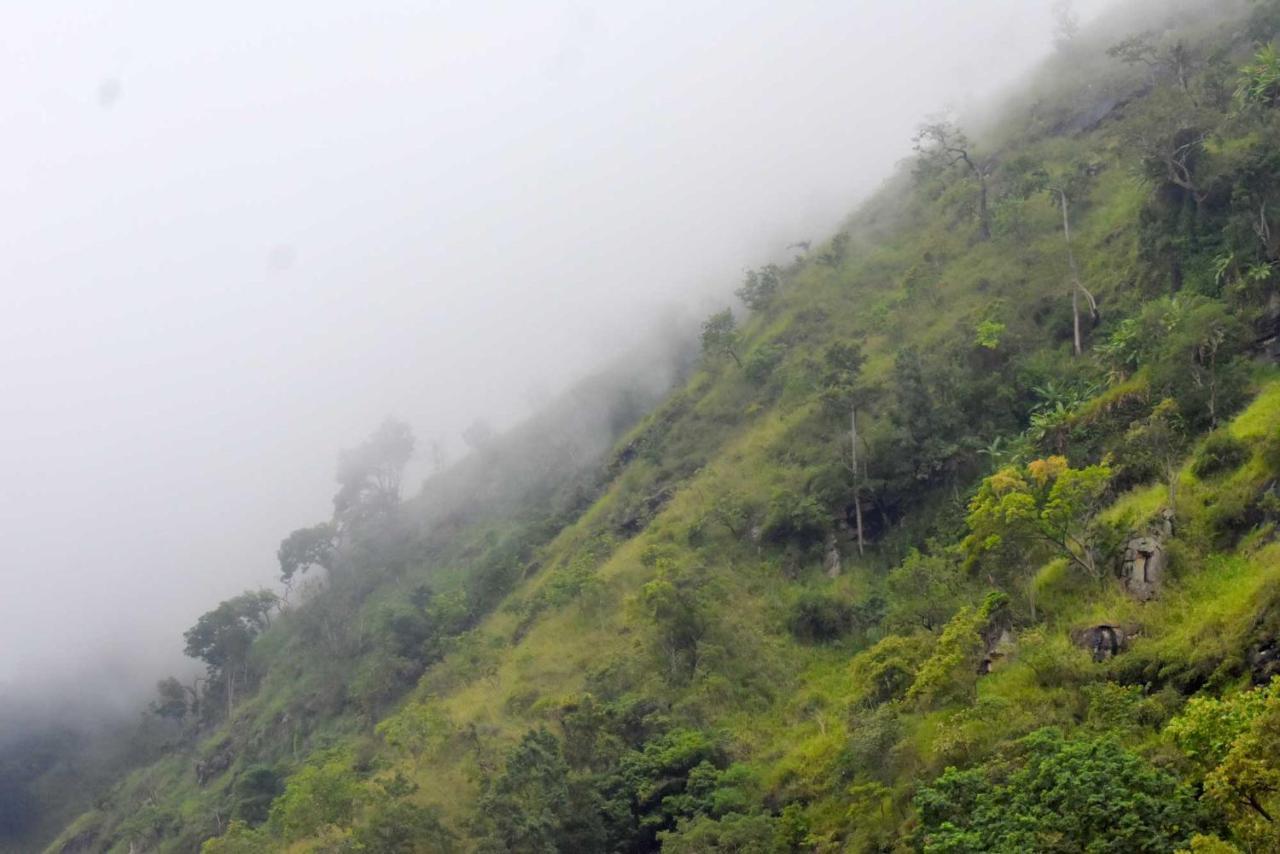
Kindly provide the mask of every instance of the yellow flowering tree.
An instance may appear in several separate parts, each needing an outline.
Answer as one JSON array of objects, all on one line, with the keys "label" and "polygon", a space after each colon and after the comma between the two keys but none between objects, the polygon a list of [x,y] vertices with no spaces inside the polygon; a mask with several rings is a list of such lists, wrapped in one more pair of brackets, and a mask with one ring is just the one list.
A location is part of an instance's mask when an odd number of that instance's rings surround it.
[{"label": "yellow flowering tree", "polygon": [[1047,556],[1064,558],[1096,579],[1101,577],[1095,522],[1113,472],[1107,462],[1082,468],[1072,468],[1064,456],[1051,456],[1020,466],[1008,466],[987,477],[969,504],[967,522],[970,532],[962,544],[970,565],[988,556],[997,555],[1004,559],[1031,557],[1033,564]]}]

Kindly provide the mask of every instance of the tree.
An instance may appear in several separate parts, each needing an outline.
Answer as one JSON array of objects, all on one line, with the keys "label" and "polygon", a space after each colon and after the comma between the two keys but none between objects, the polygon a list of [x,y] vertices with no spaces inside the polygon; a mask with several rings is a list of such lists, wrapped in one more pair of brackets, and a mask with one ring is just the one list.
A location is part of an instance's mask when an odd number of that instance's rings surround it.
[{"label": "tree", "polygon": [[860,556],[864,553],[864,535],[861,492],[862,474],[859,467],[859,439],[857,425],[859,406],[864,404],[869,394],[859,382],[859,377],[865,358],[859,345],[839,342],[829,347],[824,356],[826,371],[823,378],[822,398],[826,406],[842,413],[848,412],[850,430],[849,441],[850,456],[848,467],[851,474],[856,536]]},{"label": "tree", "polygon": [[656,851],[659,834],[675,827],[679,819],[714,811],[717,791],[724,779],[719,771],[726,764],[723,752],[713,738],[706,733],[696,729],[676,728],[646,742],[641,750],[630,751],[620,762],[621,782],[635,820],[635,837],[629,851]]},{"label": "tree", "polygon": [[795,548],[804,554],[822,543],[830,527],[830,514],[813,495],[803,495],[781,488],[771,496],[767,513],[761,525],[761,536],[766,541]]},{"label": "tree", "polygon": [[392,749],[401,755],[409,757],[415,769],[419,767],[423,754],[443,743],[451,731],[451,724],[448,718],[437,706],[414,702],[407,705],[395,714],[379,723],[375,730]]},{"label": "tree", "polygon": [[800,642],[814,644],[828,643],[840,639],[852,630],[855,620],[855,612],[851,603],[840,597],[817,591],[804,591],[792,605],[787,621],[789,631]]},{"label": "tree", "polygon": [[786,356],[786,348],[779,344],[762,343],[751,351],[746,357],[744,367],[744,375],[753,382],[762,384],[768,380],[774,371]]},{"label": "tree", "polygon": [[1024,200],[1042,191],[1047,192],[1060,211],[1072,293],[1072,306],[1074,351],[1077,356],[1082,355],[1082,337],[1078,296],[1083,295],[1089,304],[1092,319],[1096,323],[1099,318],[1096,299],[1082,282],[1073,247],[1070,224],[1070,207],[1072,200],[1084,195],[1086,187],[1087,173],[1082,164],[1073,164],[1069,169],[1049,171],[1035,164],[1030,158],[1020,157],[1013,160],[1004,169],[1011,184],[1010,198]]},{"label": "tree", "polygon": [[359,446],[340,452],[337,476],[340,488],[334,499],[335,515],[342,517],[350,515],[361,516],[371,512],[384,511],[399,502],[401,481],[404,469],[413,453],[415,441],[410,427],[404,422],[388,418]]},{"label": "tree", "polygon": [[238,672],[242,680],[247,678],[249,651],[253,641],[270,623],[270,611],[278,605],[278,597],[269,590],[249,591],[219,604],[217,608],[202,615],[194,626],[184,633],[186,655],[204,661],[209,669],[211,681],[216,677],[224,681],[229,718],[233,707],[235,684]]},{"label": "tree", "polygon": [[958,400],[959,385],[966,379],[957,374],[945,358],[933,354],[927,359],[913,346],[897,351],[889,380],[894,405],[888,414],[896,429],[887,452],[878,453],[871,463],[881,461],[883,466],[897,468],[891,473],[900,490],[909,491],[935,481],[941,475],[954,473],[957,456],[962,452],[966,432],[975,427]]},{"label": "tree", "polygon": [[818,257],[818,262],[828,267],[835,268],[839,267],[845,260],[851,238],[848,232],[842,231],[833,236],[828,246]]},{"label": "tree", "polygon": [[478,822],[484,838],[480,850],[486,852],[524,852],[528,854],[549,854],[602,850],[604,831],[598,797],[591,788],[571,779],[558,739],[545,728],[529,731],[508,755],[503,773],[487,787],[478,802]]},{"label": "tree", "polygon": [[1206,150],[1214,117],[1196,106],[1177,92],[1156,92],[1147,98],[1142,115],[1122,132],[1124,145],[1137,152],[1141,159],[1144,174],[1150,180],[1183,190],[1200,208],[1209,197],[1211,187],[1202,176]]},{"label": "tree", "polygon": [[1159,329],[1159,345],[1152,357],[1152,386],[1180,401],[1180,407],[1190,420],[1215,428],[1221,415],[1238,401],[1245,380],[1240,357],[1250,336],[1247,327],[1226,305],[1216,300],[1193,298],[1188,300],[1170,300],[1153,305],[1144,313],[1147,325]]},{"label": "tree", "polygon": [[757,270],[748,270],[745,275],[744,284],[734,292],[747,308],[753,311],[760,311],[770,303],[779,288],[781,283],[781,269],[771,263]]},{"label": "tree", "polygon": [[665,831],[659,835],[662,851],[668,854],[784,854],[793,850],[783,837],[776,819],[768,815],[730,813],[717,820],[701,814],[692,820],[681,819],[675,831]]},{"label": "tree", "polygon": [[961,544],[971,564],[990,553],[1021,561],[1039,552],[1066,559],[1095,579],[1101,579],[1100,560],[1093,523],[1111,479],[1111,468],[1105,463],[1074,470],[1061,455],[1032,461],[1024,467],[1007,467],[984,479],[968,508],[967,522],[970,532]]},{"label": "tree", "polygon": [[714,314],[703,323],[701,337],[701,345],[704,356],[710,358],[729,355],[740,368],[742,363],[736,351],[740,341],[735,319],[730,308]]},{"label": "tree", "polygon": [[352,836],[356,851],[366,854],[447,854],[455,849],[455,836],[441,823],[437,810],[401,800],[393,800],[377,806],[363,823],[354,828]]},{"label": "tree", "polygon": [[972,145],[965,133],[951,121],[944,119],[934,119],[921,125],[913,139],[915,150],[918,154],[922,165],[928,170],[948,169],[958,166],[978,185],[978,216],[981,236],[983,240],[989,239],[991,235],[988,201],[988,166],[978,162],[972,153]]},{"label": "tree", "polygon": [[915,796],[920,815],[918,843],[925,854],[963,854],[976,851],[1005,852],[1044,851],[1149,854],[1172,851],[1185,844],[1207,823],[1190,790],[1173,776],[1127,750],[1111,738],[1068,740],[1056,728],[1038,730],[1019,741],[1012,769],[999,761],[967,771],[951,768]]},{"label": "tree", "polygon": [[971,703],[975,698],[981,658],[984,652],[984,638],[994,626],[1007,625],[1007,595],[991,590],[978,607],[963,606],[943,627],[929,655],[920,665],[906,694],[906,700],[922,709],[958,702]]},{"label": "tree", "polygon": [[691,574],[682,570],[666,559],[659,559],[657,577],[643,586],[640,595],[640,604],[656,631],[656,643],[665,667],[668,679],[673,682],[687,682],[694,676],[701,661],[702,646],[711,624],[701,593],[699,581]]},{"label": "tree", "polygon": [[1073,0],[1055,0],[1052,7],[1052,12],[1054,21],[1053,34],[1055,45],[1059,51],[1069,50],[1075,43],[1078,37],[1080,28],[1078,15]]},{"label": "tree", "polygon": [[180,721],[186,716],[189,710],[186,688],[175,677],[171,676],[157,683],[157,699],[153,700],[148,707],[150,712],[159,717]]},{"label": "tree", "polygon": [[1092,320],[1096,323],[1099,315],[1097,303],[1092,294],[1082,283],[1071,240],[1069,200],[1073,190],[1073,182],[1069,180],[1060,180],[1049,184],[1049,192],[1056,196],[1061,209],[1063,230],[1069,271],[1071,277],[1072,289],[1073,342],[1075,355],[1079,356],[1083,353],[1079,301],[1079,297],[1082,293],[1089,303]]},{"label": "tree", "polygon": [[1166,483],[1168,494],[1167,506],[1170,511],[1176,511],[1177,486],[1182,462],[1189,441],[1185,423],[1174,400],[1166,398],[1158,403],[1147,418],[1131,424],[1124,438],[1124,459],[1126,469],[1154,472]]},{"label": "tree", "polygon": [[719,490],[711,500],[711,507],[708,513],[708,519],[722,524],[732,535],[736,539],[740,539],[746,534],[751,518],[751,508],[739,492],[732,490]]},{"label": "tree", "polygon": [[315,833],[327,825],[347,826],[351,824],[364,791],[352,768],[351,757],[339,751],[328,751],[314,755],[303,768],[289,778],[284,791],[273,803],[270,809],[270,826],[287,841],[297,840]]},{"label": "tree", "polygon": [[322,523],[311,527],[297,529],[282,541],[277,552],[277,556],[281,571],[280,580],[289,586],[297,573],[304,573],[313,566],[319,566],[327,571],[333,568],[335,541],[335,531],[330,523]]},{"label": "tree", "polygon": [[1151,30],[1127,37],[1106,49],[1109,56],[1128,65],[1143,65],[1149,70],[1153,83],[1163,74],[1172,77],[1184,93],[1190,93],[1191,76],[1199,60],[1186,42],[1179,40],[1163,45],[1157,43]]},{"label": "tree", "polygon": [[899,565],[888,574],[886,581],[888,587],[890,607],[886,618],[888,625],[898,630],[908,630],[920,627],[932,632],[942,627],[955,611],[961,588],[961,578],[955,557],[934,551],[925,555],[913,548]]},{"label": "tree", "polygon": [[201,854],[269,854],[278,850],[278,846],[263,829],[255,829],[242,820],[233,820],[223,835],[206,840],[200,848]]},{"label": "tree", "polygon": [[1217,698],[1199,695],[1190,699],[1179,716],[1169,722],[1166,731],[1180,748],[1204,774],[1204,799],[1225,811],[1236,835],[1250,845],[1249,850],[1276,850],[1280,843],[1280,720],[1280,680],[1273,680],[1269,685]]},{"label": "tree", "polygon": [[1256,53],[1252,61],[1240,69],[1240,81],[1236,91],[1236,97],[1243,106],[1274,107],[1280,106],[1280,49],[1273,43],[1264,46]]},{"label": "tree", "polygon": [[236,780],[233,787],[234,802],[232,812],[234,818],[258,825],[267,819],[272,802],[282,791],[280,775],[272,768],[262,765],[254,765],[246,769]]}]

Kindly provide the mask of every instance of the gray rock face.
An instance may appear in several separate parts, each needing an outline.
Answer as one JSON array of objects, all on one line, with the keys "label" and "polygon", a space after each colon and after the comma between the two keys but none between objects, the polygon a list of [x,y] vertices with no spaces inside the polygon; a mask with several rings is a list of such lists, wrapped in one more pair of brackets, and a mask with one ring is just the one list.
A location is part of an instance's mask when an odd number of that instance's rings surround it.
[{"label": "gray rock face", "polygon": [[1131,539],[1126,547],[1122,569],[1122,575],[1125,586],[1129,593],[1141,601],[1149,601],[1158,594],[1167,566],[1167,560],[1163,543],[1156,537],[1144,536]]},{"label": "gray rock face", "polygon": [[1137,633],[1137,628],[1105,623],[1085,628],[1074,630],[1069,634],[1073,643],[1089,651],[1095,662],[1100,662],[1119,654],[1126,649],[1130,641]]},{"label": "gray rock face", "polygon": [[1011,656],[1015,649],[1015,640],[1008,628],[999,628],[998,633],[989,633],[984,636],[984,655],[979,665],[978,670],[979,675],[985,675],[991,672],[1003,661]]},{"label": "gray rock face", "polygon": [[1134,536],[1127,543],[1121,568],[1121,577],[1126,590],[1139,601],[1149,601],[1157,596],[1161,588],[1168,564],[1165,543],[1173,534],[1174,515],[1172,510],[1166,508],[1149,528],[1145,535]]},{"label": "gray rock face", "polygon": [[828,534],[824,548],[824,558],[823,565],[826,575],[830,578],[834,578],[840,575],[842,570],[842,560],[840,551],[834,534]]},{"label": "gray rock face", "polygon": [[198,785],[203,786],[209,781],[220,775],[228,769],[234,760],[234,748],[230,740],[226,740],[217,746],[212,753],[201,759],[197,759],[194,764],[195,775]]}]

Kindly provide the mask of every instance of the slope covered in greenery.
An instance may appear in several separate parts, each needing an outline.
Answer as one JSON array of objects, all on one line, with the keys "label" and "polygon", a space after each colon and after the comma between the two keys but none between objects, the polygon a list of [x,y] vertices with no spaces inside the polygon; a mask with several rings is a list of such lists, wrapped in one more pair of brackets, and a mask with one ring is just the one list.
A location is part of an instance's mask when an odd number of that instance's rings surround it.
[{"label": "slope covered in greenery", "polygon": [[[279,610],[251,597],[227,602],[187,641],[209,664],[209,681],[190,690],[171,682],[150,725],[158,759],[131,771],[55,841],[52,851],[1137,851],[1268,851],[1280,848],[1280,692],[1268,682],[1280,668],[1280,376],[1272,363],[1280,250],[1280,66],[1269,44],[1280,34],[1280,3],[1224,8],[1162,4],[1121,12],[1104,34],[1070,34],[1033,84],[972,141],[949,120],[924,124],[914,160],[829,241],[785,266],[752,271],[740,293],[745,307],[706,322],[701,359],[666,398],[624,382],[581,395],[516,437],[486,441],[465,468],[427,482],[421,497],[397,502],[403,440],[393,423],[344,457],[334,519],[285,542],[281,566],[297,579],[326,576]],[[1164,561],[1138,579],[1136,553]]]}]

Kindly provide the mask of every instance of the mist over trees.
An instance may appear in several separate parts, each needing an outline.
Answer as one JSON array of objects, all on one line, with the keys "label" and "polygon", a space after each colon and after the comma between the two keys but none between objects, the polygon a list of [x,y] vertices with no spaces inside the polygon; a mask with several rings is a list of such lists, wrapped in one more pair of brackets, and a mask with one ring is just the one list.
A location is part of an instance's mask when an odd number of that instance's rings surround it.
[{"label": "mist over trees", "polygon": [[[1056,50],[997,114],[956,113],[899,134],[908,157],[884,188],[785,263],[763,252],[689,323],[555,397],[508,430],[476,417],[460,437],[471,453],[445,466],[433,449],[439,427],[390,417],[338,452],[315,513],[282,523],[263,555],[281,589],[226,586],[173,642],[194,664],[159,681],[144,712],[92,733],[32,706],[11,713],[31,739],[0,735],[0,841],[54,840],[50,851],[336,851],[718,852],[1074,850],[1238,852],[1276,849],[1276,686],[1280,684],[1280,265],[1274,208],[1280,205],[1280,110],[1271,87],[1280,3],[1138,4],[1091,23],[1064,1],[1040,22]],[[423,455],[433,473],[414,484]]]}]

